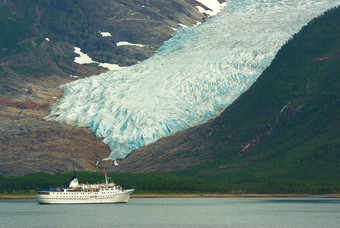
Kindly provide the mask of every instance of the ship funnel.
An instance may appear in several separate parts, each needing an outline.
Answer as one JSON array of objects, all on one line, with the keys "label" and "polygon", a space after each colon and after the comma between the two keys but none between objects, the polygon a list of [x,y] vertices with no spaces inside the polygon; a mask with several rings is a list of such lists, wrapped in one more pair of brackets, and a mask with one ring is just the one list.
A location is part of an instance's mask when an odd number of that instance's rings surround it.
[{"label": "ship funnel", "polygon": [[72,178],[71,179],[69,186],[71,188],[75,188],[79,186],[78,178],[77,180],[75,169],[73,165],[73,170],[74,174]]},{"label": "ship funnel", "polygon": [[70,188],[74,188],[79,187],[79,183],[77,178],[73,178],[75,179],[72,179],[69,185]]}]

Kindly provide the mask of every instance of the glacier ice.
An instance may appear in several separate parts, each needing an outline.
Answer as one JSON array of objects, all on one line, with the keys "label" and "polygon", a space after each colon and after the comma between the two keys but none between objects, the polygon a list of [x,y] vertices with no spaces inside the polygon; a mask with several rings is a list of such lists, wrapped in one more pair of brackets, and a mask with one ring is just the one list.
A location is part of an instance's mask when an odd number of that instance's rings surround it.
[{"label": "glacier ice", "polygon": [[110,146],[111,151],[110,158],[123,158],[132,150],[153,142],[161,138],[195,125],[203,123],[216,116],[250,86],[270,63],[281,46],[304,25],[313,18],[330,8],[340,4],[340,0],[283,0],[279,1],[271,0],[231,0],[227,0],[226,5],[220,13],[199,26],[178,29],[172,38],[164,43],[155,55],[139,64],[116,71],[112,71],[72,82],[62,86],[63,94],[57,103],[52,106],[49,115],[44,119],[73,125],[80,127],[89,127],[98,137],[103,137],[103,141]]}]

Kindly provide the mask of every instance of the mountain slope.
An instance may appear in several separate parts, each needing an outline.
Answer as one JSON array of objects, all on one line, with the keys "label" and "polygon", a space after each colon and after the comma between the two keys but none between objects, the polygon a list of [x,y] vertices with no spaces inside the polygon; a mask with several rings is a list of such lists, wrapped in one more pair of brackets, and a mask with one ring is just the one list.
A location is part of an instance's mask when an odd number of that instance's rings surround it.
[{"label": "mountain slope", "polygon": [[280,50],[270,66],[263,73],[251,88],[242,95],[217,118],[204,125],[195,127],[179,133],[133,152],[125,159],[120,162],[120,167],[113,167],[112,170],[121,171],[141,172],[187,170],[180,173],[187,175],[203,175],[219,174],[219,178],[235,183],[257,182],[268,180],[278,180],[331,181],[339,180],[340,144],[340,44],[340,8],[338,7],[313,20],[296,35]]},{"label": "mountain slope", "polygon": [[[78,47],[95,61],[102,63],[118,64],[122,66],[132,65],[151,56],[165,40],[169,39],[175,28],[180,27],[179,23],[189,25],[193,25],[205,18],[195,7],[196,3],[182,0],[170,1],[159,0],[155,4],[148,1],[107,1],[103,0],[89,1],[57,1],[47,0],[27,1],[9,0],[0,4],[0,31],[6,31],[0,38],[0,54],[2,74],[14,81],[19,76],[24,79],[31,77],[42,77],[48,75],[68,76],[73,75],[83,76],[106,71],[107,69],[99,67],[95,64],[85,66],[76,64],[73,60],[78,55],[74,53],[74,47]],[[1,76],[1,93],[7,96],[20,95],[16,90],[20,82],[16,81],[11,84]],[[121,41],[146,45],[142,47],[116,45]],[[7,88],[7,93],[2,92]]]},{"label": "mountain slope", "polygon": [[[130,0],[123,1],[109,0],[82,0],[66,1],[44,0],[8,0],[0,2],[0,158],[0,173],[4,175],[20,175],[32,172],[44,171],[55,173],[72,170],[73,165],[79,170],[98,170],[96,162],[108,156],[109,148],[101,142],[102,138],[96,138],[93,133],[86,129],[72,127],[65,125],[43,121],[42,118],[48,114],[48,107],[55,102],[61,93],[57,86],[84,77],[104,72],[109,69],[99,66],[99,63],[117,64],[121,66],[128,66],[150,57],[153,53],[181,24],[191,26],[203,21],[207,17],[195,7],[202,4],[195,1],[187,0],[166,1]],[[85,64],[78,64],[74,61],[77,56],[74,47],[78,47],[97,63]],[[140,47],[135,45],[117,45],[121,40],[131,44],[144,44]]]}]

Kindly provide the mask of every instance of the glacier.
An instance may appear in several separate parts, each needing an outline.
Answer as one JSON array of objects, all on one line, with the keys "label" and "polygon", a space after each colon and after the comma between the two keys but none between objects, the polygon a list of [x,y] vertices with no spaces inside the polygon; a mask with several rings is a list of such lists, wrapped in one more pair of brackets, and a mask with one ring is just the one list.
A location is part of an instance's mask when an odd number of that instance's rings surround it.
[{"label": "glacier", "polygon": [[271,62],[282,45],[312,19],[328,9],[340,5],[340,0],[258,0],[227,0],[225,6],[222,11],[199,26],[182,28],[178,29],[171,39],[165,42],[157,52],[150,58],[136,65],[75,81],[62,86],[63,93],[59,100],[52,106],[46,120],[70,124],[74,126],[89,128],[109,146],[111,150],[110,158],[124,158],[133,150],[156,141],[161,138],[196,125],[201,124],[217,116],[242,93],[250,87]]}]

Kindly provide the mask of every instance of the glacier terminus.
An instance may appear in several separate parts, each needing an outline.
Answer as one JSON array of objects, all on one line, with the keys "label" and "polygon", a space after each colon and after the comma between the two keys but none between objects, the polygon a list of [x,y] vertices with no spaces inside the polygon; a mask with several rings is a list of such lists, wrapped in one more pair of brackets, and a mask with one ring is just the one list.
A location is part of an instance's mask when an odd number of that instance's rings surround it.
[{"label": "glacier terminus", "polygon": [[340,4],[340,0],[242,0],[227,0],[222,11],[199,26],[182,28],[178,29],[171,39],[165,42],[159,50],[150,58],[138,64],[128,67],[75,81],[62,86],[63,92],[61,97],[51,108],[46,120],[70,124],[74,126],[89,128],[109,146],[111,150],[110,158],[124,158],[133,150],[154,142],[161,138],[196,125],[201,124],[218,115],[241,94],[253,84],[263,71],[271,62],[282,45],[312,19],[329,9]]}]

